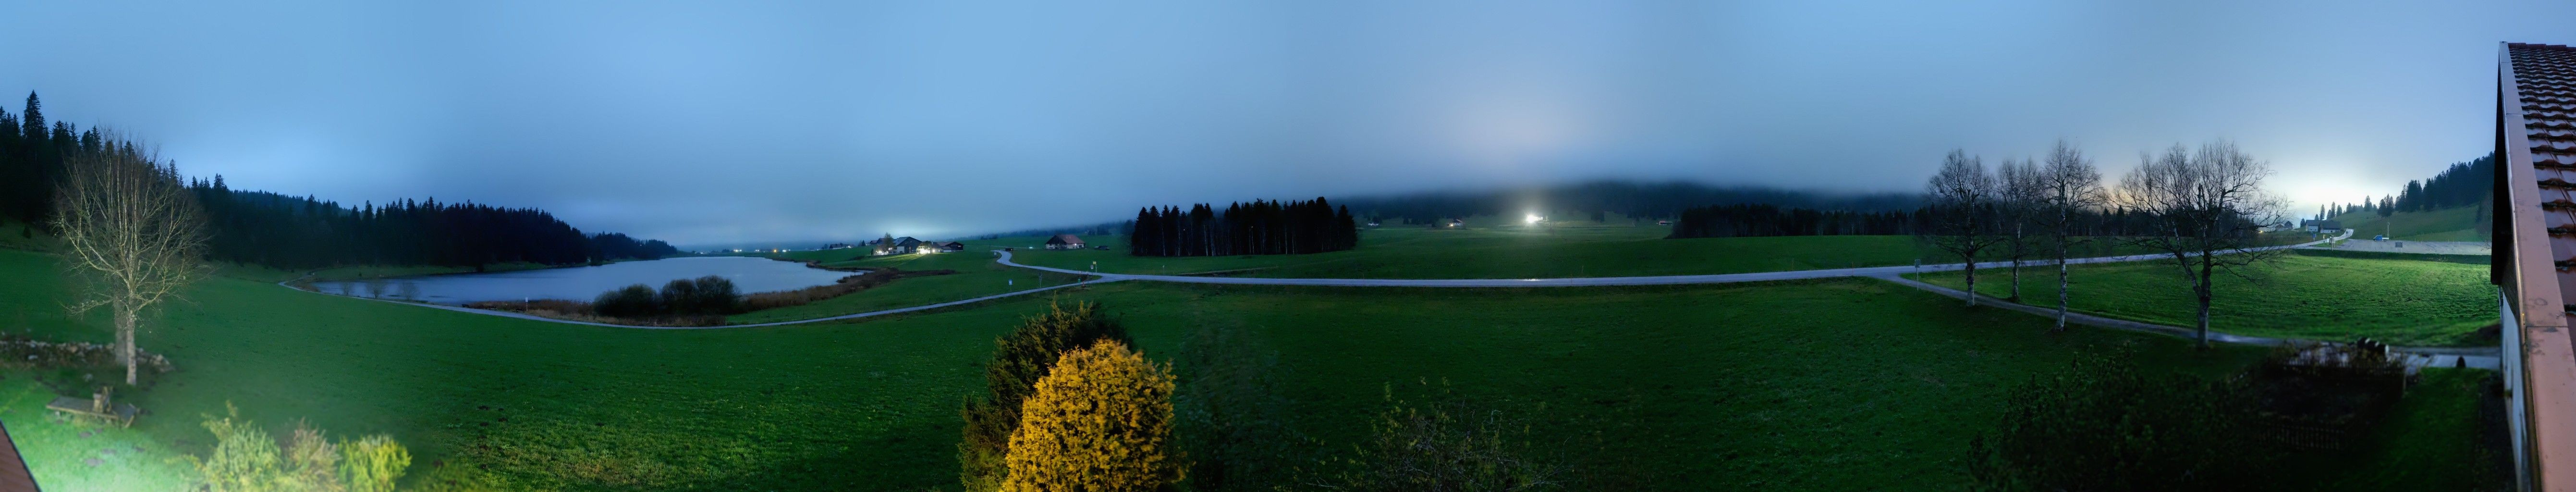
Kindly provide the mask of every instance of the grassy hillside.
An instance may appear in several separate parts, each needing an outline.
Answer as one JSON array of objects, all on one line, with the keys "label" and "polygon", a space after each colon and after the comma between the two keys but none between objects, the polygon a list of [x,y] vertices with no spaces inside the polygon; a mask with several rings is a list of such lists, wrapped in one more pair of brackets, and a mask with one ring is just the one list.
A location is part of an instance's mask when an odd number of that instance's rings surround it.
[{"label": "grassy hillside", "polygon": [[[201,285],[142,337],[146,348],[170,355],[181,370],[131,400],[153,411],[133,428],[87,438],[38,416],[27,394],[0,409],[13,432],[52,437],[21,443],[45,483],[168,483],[131,474],[170,473],[163,458],[207,446],[195,417],[234,402],[250,418],[272,427],[303,417],[339,435],[390,432],[416,451],[415,485],[480,484],[503,490],[915,489],[953,485],[957,402],[976,386],[992,340],[1048,299],[1017,299],[975,308],[854,323],[755,329],[647,330],[566,326],[298,292],[254,281],[219,277]],[[2247,347],[2195,353],[2175,339],[2089,330],[2049,337],[2039,318],[1994,310],[1963,310],[1945,298],[1865,280],[1760,285],[1626,289],[1456,290],[1232,288],[1117,283],[1064,296],[1104,302],[1127,323],[1148,355],[1170,360],[1186,334],[1201,327],[1238,330],[1277,354],[1288,425],[1316,439],[1315,449],[1342,449],[1366,429],[1387,388],[1443,379],[1469,397],[1531,409],[1541,439],[1593,443],[1564,455],[1573,460],[1631,459],[1673,488],[1811,490],[1950,488],[1964,480],[1957,463],[1967,436],[1989,424],[2003,388],[2090,345],[2144,343],[2149,365],[2212,375],[2237,368],[2258,353]],[[53,306],[60,288],[50,276],[17,274],[50,268],[42,255],[0,250],[0,320],[18,320],[7,329],[80,340],[107,340],[99,318],[66,319]],[[127,468],[85,465],[100,443],[146,442]]]},{"label": "grassy hillside", "polygon": [[2419,212],[2399,212],[2383,218],[2374,213],[2355,213],[2336,216],[2344,226],[2354,229],[2356,238],[2368,238],[2385,233],[2394,239],[2422,241],[2489,241],[2489,237],[2478,230],[2480,207],[2470,206]]},{"label": "grassy hillside", "polygon": [[[2491,344],[2495,341],[2472,336],[2478,328],[2497,322],[2496,295],[2485,266],[2455,262],[2292,255],[2270,268],[2249,270],[2251,279],[2220,275],[2213,298],[2212,326],[2215,331],[2259,336],[2338,340],[2367,336],[2398,345],[2439,346]],[[2075,266],[2069,303],[2074,310],[2114,317],[2176,326],[2193,326],[2196,314],[2193,297],[2170,263],[2139,262]],[[2026,271],[2022,293],[2033,305],[2054,305],[2054,270]],[[1999,298],[2009,295],[2008,274],[1999,270],[1980,270],[1979,292]],[[1926,275],[1925,281],[1958,289],[1964,284],[1961,272]]]},{"label": "grassy hillside", "polygon": [[845,267],[893,268],[909,271],[956,270],[955,274],[904,278],[881,286],[806,305],[764,310],[728,316],[727,323],[744,324],[807,319],[947,302],[1081,281],[1085,277],[1002,266],[994,261],[994,254],[981,250],[953,253],[864,256],[863,249],[797,252],[778,255],[782,257],[823,262],[826,266]]}]

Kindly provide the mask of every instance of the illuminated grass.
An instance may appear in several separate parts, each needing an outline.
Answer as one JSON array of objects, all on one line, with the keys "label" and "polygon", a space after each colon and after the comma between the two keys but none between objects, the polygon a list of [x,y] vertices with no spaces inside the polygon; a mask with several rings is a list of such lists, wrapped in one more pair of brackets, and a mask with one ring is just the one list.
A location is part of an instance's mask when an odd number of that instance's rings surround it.
[{"label": "illuminated grass", "polygon": [[[183,490],[187,484],[187,464],[174,462],[171,442],[135,429],[121,428],[92,421],[74,421],[61,418],[44,407],[57,394],[26,377],[12,377],[0,381],[0,421],[5,421],[10,439],[18,446],[29,469],[46,490],[80,491],[95,490]],[[179,417],[195,423],[194,415]],[[202,442],[210,440],[199,437],[194,440]]]},{"label": "illuminated grass", "polygon": [[[2463,346],[2495,343],[2493,339],[2474,336],[2478,328],[2497,322],[2496,291],[2488,282],[2487,266],[2440,261],[2331,257],[2300,254],[2284,257],[2275,268],[2251,270],[2255,281],[2220,275],[2213,298],[2212,325],[2215,331],[2248,335],[2340,341],[2366,336],[2399,346]],[[2193,326],[2196,315],[2193,298],[2169,261],[2075,266],[2069,306],[2082,312],[2173,326]],[[2054,306],[2054,269],[2026,269],[2022,293],[2030,304]],[[1999,298],[2009,295],[2006,273],[1995,269],[1980,269],[1978,291]],[[1924,281],[1957,289],[1964,284],[1963,273],[1926,274]]]}]

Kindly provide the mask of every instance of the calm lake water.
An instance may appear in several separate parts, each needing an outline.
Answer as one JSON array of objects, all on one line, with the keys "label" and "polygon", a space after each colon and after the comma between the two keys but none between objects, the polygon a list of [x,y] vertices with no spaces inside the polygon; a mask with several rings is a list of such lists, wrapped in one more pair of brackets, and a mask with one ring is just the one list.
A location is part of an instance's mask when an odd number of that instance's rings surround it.
[{"label": "calm lake water", "polygon": [[454,305],[491,300],[554,299],[591,300],[603,292],[635,284],[644,284],[657,289],[670,280],[715,275],[730,279],[742,293],[788,290],[828,284],[856,272],[839,272],[806,267],[798,263],[746,257],[688,257],[646,261],[633,261],[586,267],[321,282],[312,284],[320,292],[352,296],[410,300]]}]

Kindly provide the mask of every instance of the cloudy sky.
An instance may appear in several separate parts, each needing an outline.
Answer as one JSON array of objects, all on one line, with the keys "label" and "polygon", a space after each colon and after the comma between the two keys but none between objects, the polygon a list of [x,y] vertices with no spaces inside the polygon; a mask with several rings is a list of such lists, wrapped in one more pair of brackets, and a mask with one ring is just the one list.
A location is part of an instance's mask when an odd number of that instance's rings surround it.
[{"label": "cloudy sky", "polygon": [[40,91],[52,118],[110,125],[153,141],[191,175],[223,174],[231,185],[349,202],[420,196],[549,209],[583,230],[624,232],[691,245],[908,235],[934,237],[1122,219],[1141,205],[1526,185],[1596,178],[1660,179],[1857,191],[1915,190],[1950,147],[1994,158],[2034,155],[2060,136],[2079,140],[2114,176],[2160,146],[2230,137],[2278,168],[2273,187],[2306,206],[2376,194],[2488,151],[2497,41],[2576,43],[2576,6],[2565,3],[2135,1],[2020,2],[1164,2],[207,2],[29,1],[0,3],[0,92]]}]

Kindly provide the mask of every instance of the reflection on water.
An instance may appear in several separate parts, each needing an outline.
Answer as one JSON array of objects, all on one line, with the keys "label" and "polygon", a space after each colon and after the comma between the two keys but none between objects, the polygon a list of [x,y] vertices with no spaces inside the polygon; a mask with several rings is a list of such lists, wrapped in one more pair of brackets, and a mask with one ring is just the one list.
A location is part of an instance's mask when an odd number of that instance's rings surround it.
[{"label": "reflection on water", "polygon": [[600,266],[503,272],[318,282],[313,285],[317,291],[352,296],[417,301],[456,305],[487,300],[562,299],[589,300],[604,292],[629,285],[643,284],[657,288],[671,280],[716,275],[731,279],[742,293],[798,289],[828,284],[853,273],[809,268],[797,263],[745,257],[694,257],[646,261],[633,261]]}]

